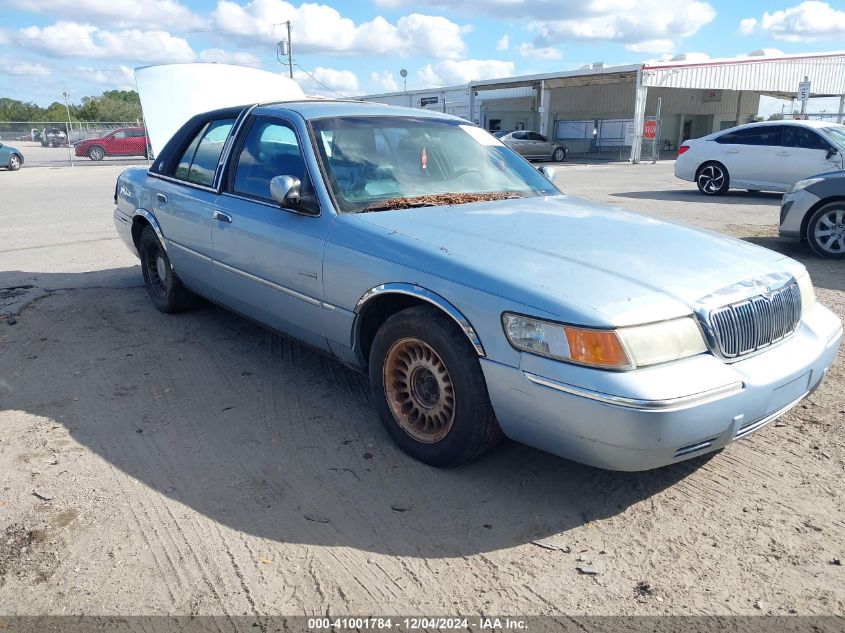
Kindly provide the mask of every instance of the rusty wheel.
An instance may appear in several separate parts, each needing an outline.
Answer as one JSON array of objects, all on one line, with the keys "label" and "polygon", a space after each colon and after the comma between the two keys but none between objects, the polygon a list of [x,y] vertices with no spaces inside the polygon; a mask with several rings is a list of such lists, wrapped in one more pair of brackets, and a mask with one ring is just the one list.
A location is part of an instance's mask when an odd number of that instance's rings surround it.
[{"label": "rusty wheel", "polygon": [[389,405],[396,421],[406,433],[419,442],[434,443],[443,439],[451,430],[455,415],[455,396],[453,382],[445,363],[431,346],[416,338],[404,338],[395,342],[388,352],[383,368],[385,389]]}]

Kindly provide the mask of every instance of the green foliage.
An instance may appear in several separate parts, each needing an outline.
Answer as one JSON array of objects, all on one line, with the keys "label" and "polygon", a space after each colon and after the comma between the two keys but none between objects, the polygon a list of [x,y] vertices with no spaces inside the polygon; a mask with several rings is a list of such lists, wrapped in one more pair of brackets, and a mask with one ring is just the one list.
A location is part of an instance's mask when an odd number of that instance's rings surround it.
[{"label": "green foliage", "polygon": [[783,120],[784,118],[783,114],[779,113],[774,113],[769,116],[768,120],[771,121]]},{"label": "green foliage", "polygon": [[[136,91],[109,90],[97,97],[83,97],[81,104],[69,104],[71,121],[127,122],[141,121],[142,113],[139,96]],[[23,102],[6,98],[0,98],[0,121],[67,122],[68,112],[64,103],[56,101],[45,109],[32,102]]]}]

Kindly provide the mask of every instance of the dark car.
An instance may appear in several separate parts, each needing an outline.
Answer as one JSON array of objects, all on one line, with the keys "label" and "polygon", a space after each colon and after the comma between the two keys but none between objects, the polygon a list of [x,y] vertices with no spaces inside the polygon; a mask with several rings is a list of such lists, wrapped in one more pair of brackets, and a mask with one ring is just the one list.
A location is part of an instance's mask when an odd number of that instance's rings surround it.
[{"label": "dark car", "polygon": [[820,256],[833,259],[845,259],[845,171],[835,171],[814,176],[799,181],[784,195],[781,208],[779,232],[781,236],[797,238],[807,241],[813,251]]},{"label": "dark car", "polygon": [[57,127],[53,127],[44,130],[41,135],[41,145],[45,147],[57,147],[66,146],[68,142],[67,134],[66,131]]},{"label": "dark car", "polygon": [[138,156],[151,157],[150,141],[144,128],[140,127],[117,128],[103,137],[79,141],[74,144],[75,156],[88,156],[91,160],[99,161],[108,156]]}]

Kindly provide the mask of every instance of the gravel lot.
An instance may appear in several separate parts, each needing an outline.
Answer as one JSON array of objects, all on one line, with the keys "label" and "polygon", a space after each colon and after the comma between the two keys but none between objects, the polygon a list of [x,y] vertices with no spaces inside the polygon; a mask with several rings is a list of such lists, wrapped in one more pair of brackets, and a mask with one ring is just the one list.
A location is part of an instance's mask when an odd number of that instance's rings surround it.
[{"label": "gravel lot", "polygon": [[[709,458],[636,475],[599,471],[508,442],[478,463],[454,470],[437,470],[412,461],[392,446],[371,409],[365,380],[334,362],[213,306],[172,317],[156,312],[145,295],[137,262],[117,240],[110,222],[116,166],[96,169],[30,169],[0,173],[0,312],[0,444],[0,603],[5,614],[373,614],[580,614],[842,614],[845,609],[845,570],[833,560],[845,558],[843,353],[819,390],[779,422]],[[821,301],[845,318],[845,264],[815,259],[806,247],[776,238],[779,196],[741,192],[710,200],[672,177],[672,163],[653,165],[563,166],[557,178],[566,192],[719,231],[782,251],[808,264]],[[579,575],[580,557],[605,569],[600,575]],[[533,542],[550,537],[565,551],[542,548]]]}]

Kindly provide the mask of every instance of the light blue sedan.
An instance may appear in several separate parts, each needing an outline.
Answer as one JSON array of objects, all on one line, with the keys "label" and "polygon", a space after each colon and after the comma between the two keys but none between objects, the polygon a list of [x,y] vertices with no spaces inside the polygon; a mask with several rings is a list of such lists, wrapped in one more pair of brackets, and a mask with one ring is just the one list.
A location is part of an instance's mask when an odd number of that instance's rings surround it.
[{"label": "light blue sedan", "polygon": [[345,101],[305,100],[218,110],[193,117],[166,145],[151,167],[125,170],[116,183],[114,223],[123,240],[138,257],[152,304],[166,313],[186,309],[198,294],[301,341],[369,374],[377,412],[392,439],[407,453],[434,466],[456,465],[480,456],[504,436],[577,461],[614,470],[643,470],[670,464],[720,448],[765,426],[817,387],[837,353],[843,331],[840,321],[816,300],[810,278],[802,264],[755,245],[562,195],[548,177],[485,131],[461,119],[432,112]]},{"label": "light blue sedan", "polygon": [[23,155],[21,151],[13,147],[0,143],[0,167],[4,167],[11,171],[18,171],[23,164]]}]

